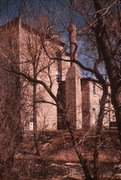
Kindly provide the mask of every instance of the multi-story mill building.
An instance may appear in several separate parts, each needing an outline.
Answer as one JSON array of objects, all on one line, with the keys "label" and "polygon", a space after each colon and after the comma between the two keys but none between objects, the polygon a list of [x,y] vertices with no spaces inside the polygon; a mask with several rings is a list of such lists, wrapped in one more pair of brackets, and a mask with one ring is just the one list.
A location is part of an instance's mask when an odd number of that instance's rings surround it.
[{"label": "multi-story mill building", "polygon": [[[102,92],[100,85],[81,76],[81,71],[77,64],[59,60],[62,59],[71,60],[74,56],[78,56],[74,52],[74,43],[76,43],[76,30],[75,25],[72,25],[71,35],[71,39],[72,43],[70,48],[71,52],[70,54],[65,52],[65,44],[61,42],[58,35],[49,35],[45,32],[40,32],[27,25],[18,18],[6,24],[0,28],[0,55],[2,59],[8,61],[6,62],[12,66],[10,67],[15,67],[14,73],[18,73],[20,76],[20,104],[21,120],[25,128],[26,129],[33,130],[33,115],[36,116],[37,120],[38,129],[44,130],[45,129],[65,129],[65,125],[61,113],[57,107],[53,96],[62,103],[65,104],[66,113],[66,117],[71,123],[75,129],[86,129],[93,128],[97,121],[100,104],[100,100]],[[105,112],[105,116],[103,125],[107,127],[115,121],[114,114],[111,103],[108,101],[105,108],[109,110]],[[6,63],[4,60],[2,64]],[[34,114],[35,109],[36,109],[36,113]],[[12,83],[8,85],[12,86]],[[12,88],[10,89],[12,92]]]}]

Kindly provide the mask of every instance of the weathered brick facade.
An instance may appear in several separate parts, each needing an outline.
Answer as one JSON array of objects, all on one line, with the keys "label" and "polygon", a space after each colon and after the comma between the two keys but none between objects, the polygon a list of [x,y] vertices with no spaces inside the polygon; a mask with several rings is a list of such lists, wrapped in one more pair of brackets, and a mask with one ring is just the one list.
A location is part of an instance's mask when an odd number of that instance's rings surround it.
[{"label": "weathered brick facade", "polygon": [[[57,99],[63,104],[66,111],[66,117],[73,129],[79,129],[81,128],[88,129],[95,126],[99,109],[99,105],[100,99],[102,92],[101,88],[95,84],[81,77],[80,69],[75,64],[67,62],[57,60],[60,56],[59,52],[64,51],[64,44],[56,37],[51,38],[46,36],[44,41],[47,53],[42,47],[41,44],[41,38],[36,31],[24,24],[18,19],[11,22],[11,26],[13,26],[16,30],[11,43],[15,43],[17,48],[14,52],[14,59],[18,58],[19,65],[20,71],[28,75],[29,76],[33,77],[33,66],[32,62],[34,57],[38,54],[38,74],[37,79],[43,81],[49,88]],[[36,105],[37,117],[38,129],[44,130],[45,129],[66,129],[62,114],[56,106],[56,103],[53,99],[48,93],[42,85],[36,84]],[[21,110],[21,118],[23,123],[26,128],[24,129],[31,129],[32,131],[33,125],[33,120],[32,122],[33,114],[33,108],[32,110],[33,102],[33,86],[32,82],[29,82],[23,78],[21,78]],[[76,35],[74,31],[71,41],[75,42],[71,44],[71,58],[65,53],[61,54],[62,58],[69,59],[77,58],[75,53],[73,58],[72,56],[75,48],[73,44],[77,42],[73,39]],[[109,117],[111,121],[113,115],[111,114],[106,114],[104,122],[105,126],[109,126]],[[56,61],[50,58],[50,57],[57,57]],[[13,84],[9,86],[13,89]],[[3,29],[3,34],[5,34],[5,31]],[[11,52],[6,51],[7,54]],[[5,27],[3,26],[1,30]],[[41,53],[39,52],[41,48]],[[4,83],[1,81],[2,85]],[[8,40],[5,41],[8,43]],[[8,28],[9,31],[9,25]]]},{"label": "weathered brick facade", "polygon": [[89,84],[88,80],[84,79],[83,78],[81,82],[82,92],[82,117],[83,121],[82,124],[82,128],[87,129],[89,129],[90,125],[90,97],[89,88]]}]

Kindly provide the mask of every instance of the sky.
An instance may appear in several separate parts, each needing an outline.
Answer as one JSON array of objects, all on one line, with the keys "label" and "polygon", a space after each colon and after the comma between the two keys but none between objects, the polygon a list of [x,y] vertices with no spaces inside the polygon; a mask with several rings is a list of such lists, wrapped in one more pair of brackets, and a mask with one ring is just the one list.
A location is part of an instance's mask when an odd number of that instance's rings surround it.
[{"label": "sky", "polygon": [[[61,39],[63,41],[66,43],[67,40],[68,42],[68,37],[67,26],[68,28],[69,24],[74,23],[80,26],[82,22],[82,19],[81,19],[79,14],[71,9],[69,7],[70,4],[68,3],[71,1],[67,0],[0,0],[0,26],[1,26],[5,24],[11,20],[16,18],[20,14],[22,13],[24,18],[27,16],[31,17],[32,20],[33,16],[34,13],[34,16],[38,16],[39,14],[43,14],[47,16],[49,20],[49,23],[54,27],[53,30],[53,31],[55,34],[60,33]],[[26,9],[25,7],[25,3],[23,4],[20,2],[24,2],[26,1]]]},{"label": "sky", "polygon": [[[50,21],[51,22],[56,21],[56,24],[58,24],[58,28],[60,24],[62,29],[62,26],[67,26],[67,23],[73,22],[79,24],[81,23],[80,19],[80,15],[76,12],[73,11],[68,8],[69,4],[69,0],[31,0],[1,0],[0,3],[0,25],[2,25],[13,19],[18,16],[19,13],[24,12],[26,15],[30,16],[34,13],[33,12],[37,14],[41,13],[45,14],[49,17]],[[20,2],[25,2],[25,1],[30,3],[26,3],[26,10],[25,7],[25,3],[24,5]],[[25,8],[25,12],[24,10]]]},{"label": "sky", "polygon": [[[28,16],[32,18],[34,13],[34,17],[39,15],[42,14],[46,15],[49,19],[49,23],[53,25],[54,24],[53,32],[56,33],[60,33],[61,40],[67,44],[68,45],[69,45],[68,37],[68,31],[67,29],[69,25],[70,24],[74,23],[78,25],[76,26],[79,27],[83,24],[83,18],[78,13],[73,10],[69,8],[69,0],[0,0],[0,26],[1,26],[14,19],[20,14],[23,14],[23,17]],[[86,63],[85,59],[88,57],[85,58],[84,55],[79,55],[79,52],[82,52],[82,46],[83,46],[81,41],[78,41],[78,50],[77,48],[78,54],[78,60],[83,61],[84,58],[85,64]],[[24,2],[30,2],[25,4],[27,5],[21,3],[21,1]],[[68,49],[68,47],[70,46],[67,46],[67,51]]]},{"label": "sky", "polygon": [[17,15],[17,14],[18,8],[17,10],[18,4],[20,2],[13,0],[9,0],[7,3],[7,0],[1,0],[0,3],[0,25],[2,25],[6,23],[10,20],[15,18]]},{"label": "sky", "polygon": [[[68,40],[68,32],[67,28],[69,27],[69,24],[74,23],[78,25],[79,26],[81,26],[82,22],[83,22],[82,19],[78,13],[69,8],[69,0],[0,0],[0,26],[1,26],[14,19],[20,14],[23,14],[23,17],[28,16],[32,18],[34,13],[34,16],[39,16],[37,15],[42,14],[47,15],[47,16],[49,19],[49,23],[53,25],[54,23],[53,33],[60,33],[61,40],[67,44]],[[23,4],[20,2],[25,2],[25,1],[30,3],[26,3],[26,5],[25,7],[25,3]]]}]

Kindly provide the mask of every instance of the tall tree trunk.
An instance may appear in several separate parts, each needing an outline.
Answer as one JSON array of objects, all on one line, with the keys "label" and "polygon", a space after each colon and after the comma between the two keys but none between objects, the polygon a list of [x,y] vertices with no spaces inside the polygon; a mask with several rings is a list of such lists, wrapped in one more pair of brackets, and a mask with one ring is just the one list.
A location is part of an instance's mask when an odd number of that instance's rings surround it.
[{"label": "tall tree trunk", "polygon": [[99,180],[99,174],[100,176],[99,171],[99,148],[98,148],[101,143],[101,137],[102,129],[103,121],[104,117],[105,107],[106,102],[108,93],[108,88],[106,87],[106,83],[103,87],[103,93],[100,104],[100,111],[98,115],[96,130],[96,136],[95,141],[94,152],[93,156],[94,160],[93,158],[94,164],[94,178],[95,180]]},{"label": "tall tree trunk", "polygon": [[[38,133],[37,135],[37,111],[36,102],[37,88],[37,84],[35,83],[33,83],[33,131],[34,139],[36,150],[37,155],[40,155],[39,150]],[[36,74],[36,67],[34,63],[33,64],[33,75],[34,79],[37,79]]]},{"label": "tall tree trunk", "polygon": [[62,115],[64,123],[66,126],[70,134],[72,143],[73,143],[73,147],[76,154],[80,162],[80,163],[82,166],[84,172],[85,178],[85,180],[94,180],[92,176],[91,175],[90,170],[88,166],[87,161],[83,156],[81,152],[81,150],[75,137],[73,128],[70,126],[70,122],[66,119],[66,112],[64,108],[63,107],[63,103],[62,106],[60,102],[60,105],[58,102],[58,108],[62,113]]},{"label": "tall tree trunk", "polygon": [[106,68],[110,83],[111,89],[111,97],[113,106],[115,110],[116,119],[118,131],[120,141],[121,143],[121,80],[120,71],[118,67],[117,63],[114,57],[112,50],[110,46],[110,43],[107,35],[108,33],[105,26],[104,27],[104,22],[103,20],[104,16],[101,16],[101,11],[100,11],[102,8],[99,0],[93,0],[96,12],[97,18],[97,26],[95,27],[95,31],[97,43],[100,47],[100,49],[102,53],[104,61]]}]

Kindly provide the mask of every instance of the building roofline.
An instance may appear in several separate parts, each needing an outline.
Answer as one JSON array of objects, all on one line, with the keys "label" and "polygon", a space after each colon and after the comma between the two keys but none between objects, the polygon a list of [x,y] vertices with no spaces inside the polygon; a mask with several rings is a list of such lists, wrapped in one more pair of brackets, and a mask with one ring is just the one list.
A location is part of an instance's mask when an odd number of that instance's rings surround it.
[{"label": "building roofline", "polygon": [[[59,38],[59,34],[57,35],[56,33],[56,38],[55,36],[54,38],[55,34],[48,34],[46,35],[46,39],[47,39],[51,41],[54,41],[52,42],[63,47],[65,46],[65,43],[60,40]],[[18,18],[13,19],[1,26],[0,27],[1,30],[7,28],[9,28],[12,24],[17,25],[19,25],[20,19],[20,17],[16,17]],[[27,24],[22,21],[21,22],[22,28],[23,28],[29,32],[32,32],[39,35],[43,35],[43,33],[40,34],[38,30]]]},{"label": "building roofline", "polygon": [[11,24],[18,24],[19,22],[19,17],[18,17],[14,19],[13,19],[6,23],[0,26],[0,29],[3,29],[7,27],[11,26]]},{"label": "building roofline", "polygon": [[[101,84],[98,80],[91,78],[86,78],[82,77],[81,80],[84,81],[92,82],[96,83]],[[108,82],[106,82],[109,87],[110,83]]]},{"label": "building roofline", "polygon": [[[63,47],[65,46],[65,43],[63,42],[58,38],[59,36],[58,37],[54,37],[55,35],[56,34],[46,34],[46,39],[53,41],[54,43]],[[39,35],[43,35],[43,33],[41,33],[36,29],[27,24],[23,22],[22,23],[22,27],[26,29],[26,30],[30,32],[34,32],[34,33]],[[56,35],[57,36],[57,33]],[[58,35],[59,35],[59,34],[58,33]]]}]

